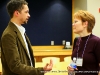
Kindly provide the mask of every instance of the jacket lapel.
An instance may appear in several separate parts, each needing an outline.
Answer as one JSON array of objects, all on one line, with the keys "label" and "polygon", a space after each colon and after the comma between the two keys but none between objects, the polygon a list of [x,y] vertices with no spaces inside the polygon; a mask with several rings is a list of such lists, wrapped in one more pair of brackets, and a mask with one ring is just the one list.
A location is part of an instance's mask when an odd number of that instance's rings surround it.
[{"label": "jacket lapel", "polygon": [[33,51],[31,47],[31,43],[30,43],[29,39],[25,33],[25,36],[28,46],[30,50],[30,55],[32,53],[33,56]]},{"label": "jacket lapel", "polygon": [[29,55],[27,51],[25,43],[21,34],[17,27],[13,24],[15,23],[9,22],[9,24],[17,34],[18,36],[18,38],[20,41],[29,59]]},{"label": "jacket lapel", "polygon": [[31,45],[30,41],[26,34],[25,35],[26,41],[27,41],[30,52],[31,59],[33,64],[33,67],[35,67],[35,63],[33,51]]}]

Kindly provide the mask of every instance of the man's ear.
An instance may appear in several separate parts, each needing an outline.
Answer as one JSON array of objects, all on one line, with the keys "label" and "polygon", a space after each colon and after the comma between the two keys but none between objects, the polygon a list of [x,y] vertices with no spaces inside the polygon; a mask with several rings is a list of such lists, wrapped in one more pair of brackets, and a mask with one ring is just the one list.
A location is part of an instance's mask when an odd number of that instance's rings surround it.
[{"label": "man's ear", "polygon": [[16,10],[14,13],[14,16],[18,16],[19,14],[18,10],[17,12]]}]

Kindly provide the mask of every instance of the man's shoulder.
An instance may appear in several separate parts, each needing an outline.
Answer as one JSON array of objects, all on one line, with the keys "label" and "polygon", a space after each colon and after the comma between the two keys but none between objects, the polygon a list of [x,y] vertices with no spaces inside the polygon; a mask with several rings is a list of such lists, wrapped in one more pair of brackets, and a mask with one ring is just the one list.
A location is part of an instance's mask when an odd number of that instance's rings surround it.
[{"label": "man's shoulder", "polygon": [[1,38],[7,36],[16,36],[16,33],[13,28],[8,25],[4,30],[2,34]]}]

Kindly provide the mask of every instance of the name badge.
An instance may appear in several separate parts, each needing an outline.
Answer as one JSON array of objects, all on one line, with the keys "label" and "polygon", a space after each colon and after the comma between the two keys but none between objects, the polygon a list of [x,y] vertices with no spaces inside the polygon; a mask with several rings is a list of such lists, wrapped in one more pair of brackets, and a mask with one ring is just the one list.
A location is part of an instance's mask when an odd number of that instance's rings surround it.
[{"label": "name badge", "polygon": [[76,64],[78,65],[76,66],[82,66],[83,64],[83,59],[81,58],[77,58]]}]

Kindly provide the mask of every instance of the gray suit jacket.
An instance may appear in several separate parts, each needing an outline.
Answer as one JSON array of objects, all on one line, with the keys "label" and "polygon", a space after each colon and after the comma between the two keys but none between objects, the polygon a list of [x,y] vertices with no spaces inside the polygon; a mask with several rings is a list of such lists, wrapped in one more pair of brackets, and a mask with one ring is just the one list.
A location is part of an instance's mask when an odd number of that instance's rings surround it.
[{"label": "gray suit jacket", "polygon": [[28,52],[27,52],[25,44],[21,34],[17,27],[11,22],[9,22],[8,26],[7,26],[2,35],[1,40],[1,55],[2,67],[2,71],[3,75],[43,75],[45,74],[40,71],[43,71],[43,68],[33,68],[35,67],[35,63],[33,53],[30,42],[27,36],[28,35],[24,35],[26,36],[26,38],[30,52],[30,55],[32,59],[32,63],[34,67],[29,66],[31,65],[30,62]]}]

